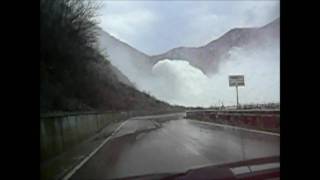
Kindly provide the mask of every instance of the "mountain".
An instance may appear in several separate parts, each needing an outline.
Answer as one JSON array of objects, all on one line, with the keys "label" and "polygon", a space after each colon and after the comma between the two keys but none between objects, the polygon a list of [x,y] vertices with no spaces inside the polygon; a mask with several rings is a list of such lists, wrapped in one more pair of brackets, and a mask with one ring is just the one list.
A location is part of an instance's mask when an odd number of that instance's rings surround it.
[{"label": "mountain", "polygon": [[[131,82],[139,83],[139,79],[145,75],[145,73],[151,73],[151,69],[153,65],[150,60],[150,56],[147,55],[132,47],[124,42],[122,42],[100,28],[97,29],[98,43],[97,41],[98,47],[103,55],[108,58],[112,65],[118,68],[121,72],[125,74]],[[123,78],[119,77],[121,82]],[[126,83],[128,82],[123,82]]]},{"label": "mountain", "polygon": [[111,64],[110,65],[111,71],[113,72],[119,82],[123,82],[122,83],[132,87],[135,85],[127,78],[129,77],[127,77],[115,66]]},{"label": "mountain", "polygon": [[199,47],[180,47],[170,50],[165,53],[153,56],[150,57],[153,64],[163,59],[181,59],[189,61],[191,65],[200,68],[203,72],[208,73],[212,73],[216,72],[219,63],[224,57],[228,56],[228,51],[235,47],[262,47],[271,45],[274,43],[278,43],[280,34],[279,31],[279,23],[280,19],[278,18],[270,23],[262,27],[258,28],[235,28],[227,32],[219,38],[203,46]]},{"label": "mountain", "polygon": [[170,50],[162,54],[151,56],[141,52],[122,41],[121,41],[104,31],[100,28],[98,33],[99,35],[99,47],[103,54],[109,57],[110,62],[122,72],[133,82],[139,83],[141,77],[146,76],[142,73],[146,73],[149,75],[154,64],[163,59],[181,59],[189,61],[190,64],[200,69],[207,74],[214,73],[217,71],[219,63],[226,57],[227,57],[230,50],[235,47],[263,47],[272,45],[275,43],[279,43],[279,23],[280,19],[278,18],[270,23],[258,28],[254,27],[248,28],[234,28],[224,34],[219,38],[210,42],[203,46],[197,47],[178,47]]},{"label": "mountain", "polygon": [[[131,83],[125,76],[105,59],[102,57],[97,56],[94,61],[89,60],[80,64],[75,68],[71,68],[73,63],[67,60],[62,63],[59,63],[55,61],[49,62],[45,59],[40,61],[40,112],[65,111],[94,111],[99,110],[103,111],[110,110],[114,111],[143,110],[155,111],[162,110],[169,110],[173,108],[170,105],[164,102],[158,100],[148,94],[139,91],[133,87],[126,85]],[[128,82],[126,84],[122,82]],[[119,79],[120,77],[124,79]]]}]

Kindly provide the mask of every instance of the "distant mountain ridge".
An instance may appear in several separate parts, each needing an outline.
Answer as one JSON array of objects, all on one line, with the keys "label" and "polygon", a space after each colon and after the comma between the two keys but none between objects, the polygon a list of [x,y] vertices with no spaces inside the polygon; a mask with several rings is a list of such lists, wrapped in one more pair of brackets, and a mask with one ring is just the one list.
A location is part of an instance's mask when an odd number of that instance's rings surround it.
[{"label": "distant mountain ridge", "polygon": [[108,54],[105,53],[109,58],[112,64],[116,66],[122,72],[131,80],[138,79],[143,71],[150,73],[153,66],[155,64],[159,61],[165,59],[181,59],[189,61],[190,64],[200,69],[207,74],[216,72],[218,68],[218,65],[224,57],[228,56],[228,51],[235,47],[260,47],[267,46],[273,43],[278,43],[280,35],[280,18],[278,18],[273,21],[261,27],[239,28],[235,28],[230,30],[217,39],[210,42],[203,46],[197,47],[180,47],[174,48],[164,53],[158,55],[150,56],[117,39],[101,29],[99,31],[99,46],[102,51],[105,50]]},{"label": "distant mountain ridge", "polygon": [[279,23],[280,19],[278,18],[270,23],[266,25],[259,28],[234,28],[227,32],[219,38],[210,42],[204,46],[198,47],[181,47],[175,48],[164,53],[159,55],[151,56],[151,60],[154,64],[162,59],[183,59],[189,61],[191,65],[200,68],[203,72],[208,73],[213,73],[218,69],[218,64],[227,54],[230,49],[234,47],[257,46],[262,46],[267,45],[270,43],[276,43],[279,39]]}]

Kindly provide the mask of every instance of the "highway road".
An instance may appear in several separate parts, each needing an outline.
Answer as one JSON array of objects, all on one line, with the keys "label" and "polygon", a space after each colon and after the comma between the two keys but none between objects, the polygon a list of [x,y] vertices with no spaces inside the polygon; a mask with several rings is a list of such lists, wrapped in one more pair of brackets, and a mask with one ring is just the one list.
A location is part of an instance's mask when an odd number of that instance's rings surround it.
[{"label": "highway road", "polygon": [[157,116],[139,117],[125,121],[117,133],[90,159],[77,171],[73,175],[70,179],[106,179],[119,178],[147,174],[182,172],[195,167],[206,165],[220,164],[262,157],[266,157],[280,155],[280,136],[224,126],[206,123],[188,119],[183,119],[183,114],[177,114],[175,115]]}]

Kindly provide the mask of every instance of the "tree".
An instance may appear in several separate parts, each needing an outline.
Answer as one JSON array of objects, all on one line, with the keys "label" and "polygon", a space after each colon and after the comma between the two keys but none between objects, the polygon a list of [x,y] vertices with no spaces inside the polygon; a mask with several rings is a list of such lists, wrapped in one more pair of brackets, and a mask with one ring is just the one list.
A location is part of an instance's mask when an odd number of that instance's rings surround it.
[{"label": "tree", "polygon": [[92,81],[93,76],[89,75],[88,62],[97,60],[97,53],[93,46],[96,41],[96,36],[95,32],[96,22],[94,19],[96,15],[96,9],[100,6],[96,3],[91,1],[71,0],[40,0],[40,104],[47,108],[61,108],[63,103],[60,99],[73,97],[86,96],[88,90],[78,91],[77,89],[81,87],[83,90],[85,84],[88,84],[88,81]]}]

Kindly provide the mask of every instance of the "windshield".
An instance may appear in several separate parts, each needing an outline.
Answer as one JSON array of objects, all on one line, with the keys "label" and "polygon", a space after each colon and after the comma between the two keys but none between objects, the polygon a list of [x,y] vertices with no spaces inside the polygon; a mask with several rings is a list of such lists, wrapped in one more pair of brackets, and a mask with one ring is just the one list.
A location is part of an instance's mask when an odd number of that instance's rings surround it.
[{"label": "windshield", "polygon": [[274,170],[280,171],[279,159],[280,155],[280,23],[279,0],[269,1],[178,1],[174,2],[160,1],[140,1],[50,0],[40,0],[40,121],[41,179],[105,179],[142,178],[159,179],[172,176],[207,177],[213,175],[246,177],[250,174],[259,175],[267,172],[278,174]]}]

